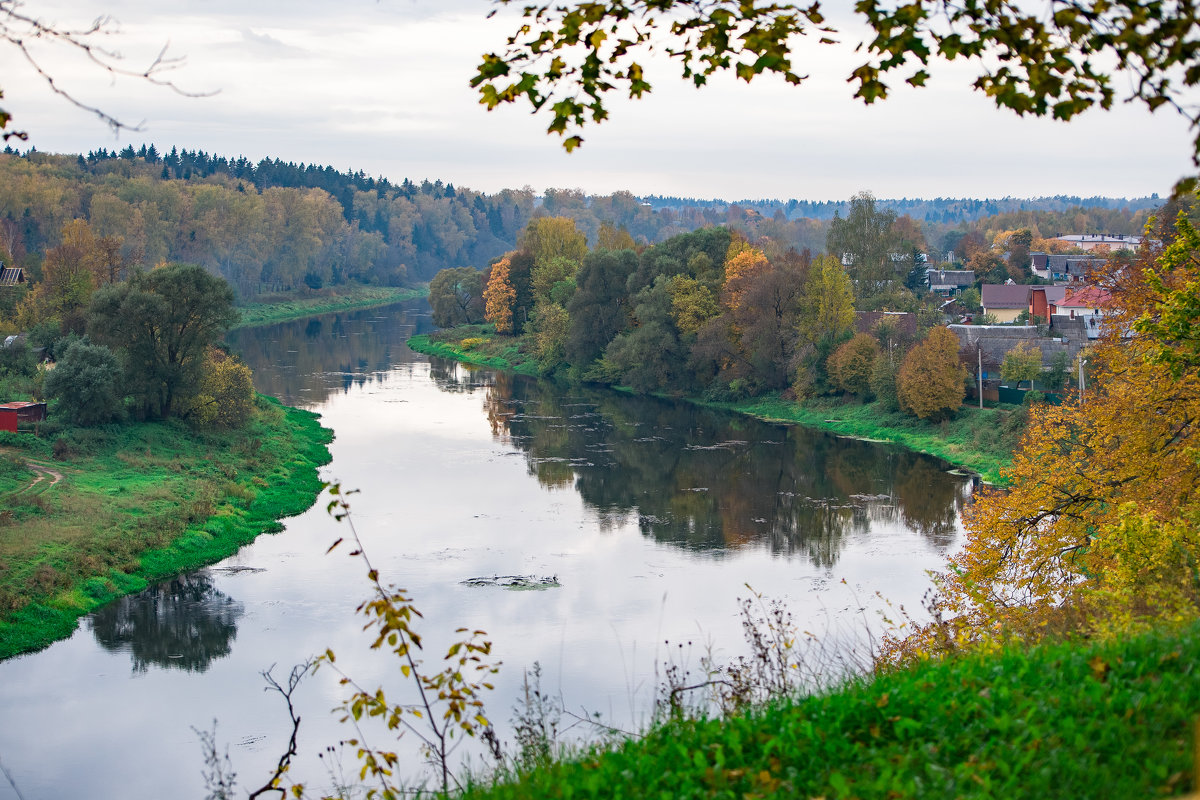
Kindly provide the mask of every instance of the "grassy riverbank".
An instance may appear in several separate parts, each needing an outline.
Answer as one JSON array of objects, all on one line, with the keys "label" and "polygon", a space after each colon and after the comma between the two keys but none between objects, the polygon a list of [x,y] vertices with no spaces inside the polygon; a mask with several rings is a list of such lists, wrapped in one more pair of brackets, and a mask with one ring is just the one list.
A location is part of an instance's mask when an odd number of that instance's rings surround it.
[{"label": "grassy riverbank", "polygon": [[1200,697],[1194,666],[1200,662],[1200,628],[1194,625],[1178,633],[1158,633],[1099,646],[1067,644],[926,663],[910,670],[852,682],[837,691],[781,702],[728,718],[672,721],[653,728],[644,737],[558,761],[516,778],[464,793],[465,800],[523,798],[788,798],[879,798],[1050,800],[1054,798],[1148,798],[1180,795],[1193,785],[1194,728]]},{"label": "grassy riverbank", "polygon": [[[916,451],[928,453],[978,473],[988,482],[1003,483],[1000,472],[1008,465],[1024,424],[1024,411],[1019,407],[979,409],[971,406],[961,406],[954,419],[939,423],[923,422],[908,414],[888,411],[877,404],[826,398],[800,402],[786,400],[775,394],[733,403],[713,403],[693,398],[686,398],[691,402],[746,414],[769,421],[799,424],[853,437],[891,442]],[[530,374],[537,374],[537,364],[529,354],[522,352],[514,339],[492,335],[481,326],[463,327],[410,338],[407,345],[414,350],[467,363]]]},{"label": "grassy riverbank", "polygon": [[241,314],[241,320],[237,327],[242,328],[273,324],[325,313],[374,307],[419,297],[427,294],[427,288],[407,288],[376,286],[359,286],[355,287],[339,287],[321,292],[309,297],[280,297],[277,302],[263,302],[239,306],[238,310]]},{"label": "grassy riverbank", "polygon": [[0,659],[37,649],[72,633],[80,616],[117,597],[146,588],[148,583],[223,559],[260,534],[283,529],[277,519],[298,514],[310,507],[321,489],[316,467],[329,462],[328,444],[332,436],[311,412],[285,407],[273,399],[260,397],[250,424],[238,431],[196,431],[178,422],[138,423],[64,431],[53,446],[48,436],[0,434],[0,488],[5,492],[0,514]]}]

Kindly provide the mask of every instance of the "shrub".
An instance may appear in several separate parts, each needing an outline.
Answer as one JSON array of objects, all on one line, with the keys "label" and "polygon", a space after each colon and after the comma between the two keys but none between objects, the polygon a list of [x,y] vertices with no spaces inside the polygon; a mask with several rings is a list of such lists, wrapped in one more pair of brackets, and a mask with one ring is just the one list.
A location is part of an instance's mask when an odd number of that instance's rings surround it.
[{"label": "shrub", "polygon": [[865,399],[871,394],[871,381],[875,362],[880,351],[875,339],[870,334],[860,333],[837,348],[826,362],[827,371],[832,385],[844,392],[856,395]]},{"label": "shrub", "polygon": [[116,356],[105,346],[91,344],[85,339],[71,342],[54,368],[45,377],[44,390],[46,397],[57,400],[57,411],[78,426],[94,426],[112,421],[123,415],[123,397],[119,390],[121,367]]},{"label": "shrub", "polygon": [[965,370],[958,358],[959,338],[946,327],[932,329],[925,341],[913,348],[903,362],[897,381],[898,398],[901,408],[923,420],[927,419],[938,420],[951,416],[960,405],[965,394]]}]

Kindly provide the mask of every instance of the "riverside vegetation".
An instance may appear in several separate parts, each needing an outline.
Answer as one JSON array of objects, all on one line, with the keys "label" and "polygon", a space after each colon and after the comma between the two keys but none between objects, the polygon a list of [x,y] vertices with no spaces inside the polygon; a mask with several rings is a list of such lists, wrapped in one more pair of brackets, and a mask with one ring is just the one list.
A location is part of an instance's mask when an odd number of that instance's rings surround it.
[{"label": "riverside vegetation", "polygon": [[[175,420],[120,423],[91,428],[46,425],[39,435],[0,433],[4,471],[4,508],[0,519],[0,659],[43,647],[72,633],[79,617],[118,597],[144,589],[149,583],[223,559],[262,533],[283,530],[278,520],[307,510],[321,490],[316,468],[328,462],[330,434],[312,413],[285,407],[270,398],[259,397],[248,423],[234,430],[198,430]],[[35,483],[27,463],[38,471],[61,473],[61,481]]]},{"label": "riverside vegetation", "polygon": [[37,285],[37,325],[56,363],[48,369],[27,343],[19,340],[0,350],[0,382],[7,399],[49,399],[50,417],[31,432],[1,434],[3,507],[0,522],[0,659],[38,648],[72,633],[79,617],[118,596],[143,589],[148,583],[222,559],[262,532],[281,530],[278,519],[309,508],[321,489],[315,469],[329,460],[330,432],[320,427],[315,416],[254,395],[249,368],[214,345],[237,318],[229,285],[195,265],[173,264],[101,282],[80,258],[87,250],[64,244],[52,255],[64,280]]}]

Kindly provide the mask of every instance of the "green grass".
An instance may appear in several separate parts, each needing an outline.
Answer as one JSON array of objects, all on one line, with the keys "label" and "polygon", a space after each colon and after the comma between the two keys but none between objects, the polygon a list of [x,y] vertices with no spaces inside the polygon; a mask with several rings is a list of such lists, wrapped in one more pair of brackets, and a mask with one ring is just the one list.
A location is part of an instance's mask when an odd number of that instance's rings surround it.
[{"label": "green grass", "polygon": [[[407,340],[408,347],[418,352],[459,361],[464,363],[506,370],[528,375],[536,375],[540,372],[537,362],[531,354],[522,351],[515,338],[504,336],[497,336],[485,326],[461,326],[447,331],[440,331],[430,335],[423,334],[415,335]],[[478,343],[468,347],[461,346],[460,342],[479,338]]]},{"label": "green grass", "polygon": [[178,422],[142,423],[63,431],[55,459],[48,437],[1,435],[0,448],[4,456],[36,461],[63,474],[60,484],[37,493],[19,492],[6,496],[0,516],[0,659],[37,649],[73,633],[79,617],[119,596],[141,590],[151,582],[221,560],[262,533],[282,530],[279,519],[306,511],[321,490],[316,467],[329,461],[328,443],[332,436],[313,413],[285,407],[271,398],[260,398],[251,422],[242,430],[197,432]]},{"label": "green grass", "polygon": [[731,718],[671,721],[653,728],[642,738],[579,754],[494,785],[473,788],[463,795],[466,800],[624,798],[787,798],[919,798],[923,800],[1145,798],[1180,795],[1193,786],[1193,727],[1200,712],[1200,626],[1172,634],[1159,633],[1099,646],[1061,645],[925,664],[902,672],[857,681],[829,693],[779,702]]},{"label": "green grass", "polygon": [[300,319],[318,314],[378,306],[415,298],[427,294],[427,288],[407,288],[376,286],[361,286],[357,287],[339,287],[313,297],[297,298],[284,297],[277,302],[269,302],[249,304],[237,307],[242,316],[237,328],[253,327]]},{"label": "green grass", "polygon": [[[1003,484],[1002,470],[1008,466],[1024,425],[1025,411],[1020,407],[980,409],[969,406],[961,406],[954,419],[936,423],[924,422],[901,412],[890,412],[878,405],[824,398],[798,403],[773,394],[733,403],[715,403],[689,398],[692,402],[745,414],[766,420],[805,425],[844,435],[894,443],[919,452],[925,452],[978,473],[989,483]],[[472,364],[533,375],[538,374],[538,365],[531,355],[520,351],[515,338],[496,335],[486,326],[463,326],[427,335],[413,336],[407,345],[416,351]],[[462,341],[481,340],[470,347],[462,347]]]},{"label": "green grass", "polygon": [[854,437],[895,443],[916,451],[928,453],[979,473],[986,482],[1003,484],[1002,470],[1010,465],[1013,451],[1024,428],[1025,412],[1020,406],[981,409],[962,405],[951,420],[935,423],[925,422],[902,412],[890,412],[877,405],[826,399],[797,403],[772,395],[733,403],[713,404],[766,420],[796,423]]}]

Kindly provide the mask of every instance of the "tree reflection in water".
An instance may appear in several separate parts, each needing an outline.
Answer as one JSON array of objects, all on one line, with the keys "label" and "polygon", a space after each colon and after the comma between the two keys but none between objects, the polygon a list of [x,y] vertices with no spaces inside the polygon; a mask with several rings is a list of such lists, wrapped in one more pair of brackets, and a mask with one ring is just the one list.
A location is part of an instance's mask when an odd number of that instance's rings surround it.
[{"label": "tree reflection in water", "polygon": [[94,613],[87,619],[97,642],[111,652],[129,651],[135,673],[146,673],[151,665],[194,672],[204,672],[214,660],[229,655],[236,632],[236,622],[244,613],[243,605],[215,588],[209,571],[203,570],[155,585],[136,595],[126,596]]},{"label": "tree reflection in water", "polygon": [[408,361],[404,342],[409,335],[431,329],[428,306],[423,299],[376,308],[333,313],[296,321],[236,330],[227,335],[227,343],[253,369],[256,391],[279,398],[288,405],[324,403],[330,396],[379,380],[398,364]]},{"label": "tree reflection in water", "polygon": [[901,449],[837,437],[801,427],[781,426],[683,403],[534,380],[507,373],[469,372],[432,358],[431,376],[446,391],[468,392],[486,383],[484,407],[495,438],[525,453],[529,473],[547,488],[574,488],[605,526],[635,521],[642,532],[658,541],[701,552],[762,546],[782,556],[800,556],[823,568],[835,564],[846,538],[866,533],[872,525],[892,524],[914,530],[943,553],[955,539],[958,513],[970,493],[970,479],[947,473],[948,464]]}]

